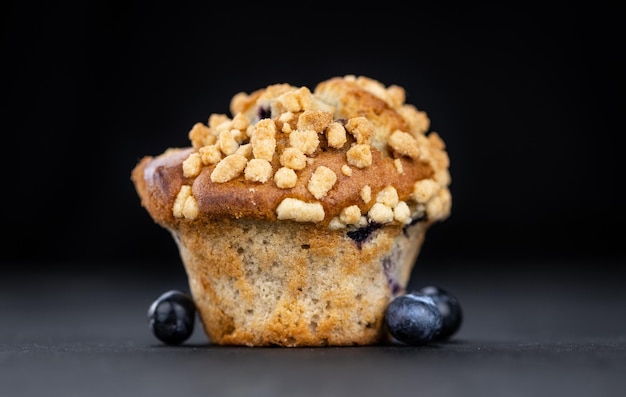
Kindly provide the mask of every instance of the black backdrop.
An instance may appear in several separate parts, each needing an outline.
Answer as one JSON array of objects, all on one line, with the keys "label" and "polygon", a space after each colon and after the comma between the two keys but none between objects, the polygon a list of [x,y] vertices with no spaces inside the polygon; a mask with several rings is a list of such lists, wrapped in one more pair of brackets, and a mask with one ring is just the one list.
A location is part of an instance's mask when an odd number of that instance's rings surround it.
[{"label": "black backdrop", "polygon": [[562,7],[470,4],[444,7],[415,5],[410,9],[390,3],[339,8],[325,3],[310,3],[303,8],[273,3],[245,6],[225,4],[218,9],[211,5],[92,1],[72,6],[10,2],[2,6],[2,97],[2,265],[6,271],[82,267],[114,272],[125,270],[179,271],[178,251],[168,233],[153,223],[141,206],[130,181],[130,171],[143,154],[160,154],[166,147],[187,145],[188,128],[212,113],[227,113],[231,95],[283,82],[311,87],[329,77],[347,74],[365,75],[407,89],[407,101],[430,114],[432,128],[446,140],[451,160],[453,207],[451,218],[431,228],[420,259],[426,263],[453,265],[458,261],[476,260],[476,266],[502,260],[605,257],[623,258],[624,212],[620,191],[624,180],[621,168],[624,102],[622,94],[624,14],[600,2]]}]

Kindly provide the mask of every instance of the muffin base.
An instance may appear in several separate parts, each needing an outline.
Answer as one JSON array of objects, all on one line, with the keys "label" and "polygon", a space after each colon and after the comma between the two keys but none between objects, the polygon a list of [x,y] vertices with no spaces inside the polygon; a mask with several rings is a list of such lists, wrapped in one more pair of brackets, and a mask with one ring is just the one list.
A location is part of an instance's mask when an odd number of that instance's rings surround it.
[{"label": "muffin base", "polygon": [[404,292],[424,239],[427,224],[421,221],[406,227],[387,225],[360,231],[356,240],[347,233],[347,229],[333,230],[295,222],[267,222],[241,219],[209,222],[170,230],[177,244],[188,278],[190,288],[205,332],[212,343],[223,345],[269,346],[341,346],[378,344],[388,339],[383,322],[385,309],[392,298]]}]

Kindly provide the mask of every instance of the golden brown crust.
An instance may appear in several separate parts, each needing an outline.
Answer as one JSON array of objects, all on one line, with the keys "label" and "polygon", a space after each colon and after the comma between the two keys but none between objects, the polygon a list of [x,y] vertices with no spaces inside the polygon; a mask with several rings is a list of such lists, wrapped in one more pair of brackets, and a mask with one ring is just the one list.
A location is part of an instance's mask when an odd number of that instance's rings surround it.
[{"label": "golden brown crust", "polygon": [[[411,105],[404,104],[404,90],[397,86],[385,87],[377,81],[363,77],[346,76],[329,79],[317,85],[313,93],[305,87],[299,88],[284,84],[273,85],[249,94],[239,93],[231,100],[231,110],[236,113],[232,119],[224,115],[212,115],[207,126],[197,123],[189,133],[193,147],[170,149],[160,156],[143,158],[133,171],[132,178],[144,206],[157,222],[174,228],[179,223],[225,218],[270,220],[285,219],[277,211],[285,198],[298,199],[284,204],[293,206],[284,211],[291,220],[313,221],[322,226],[341,225],[337,220],[344,209],[357,206],[365,217],[377,202],[376,197],[379,192],[390,186],[396,190],[398,202],[407,204],[414,218],[433,196],[444,202],[426,208],[437,209],[437,213],[427,214],[431,221],[447,218],[450,207],[448,161],[443,142],[436,133],[426,134],[424,130],[429,124],[427,117]],[[417,181],[434,180],[436,190],[422,202],[416,198]],[[361,191],[369,188],[372,200],[364,201]],[[298,220],[298,211],[320,211],[302,215]],[[393,212],[396,202],[387,205]],[[393,222],[408,222],[406,217]]]},{"label": "golden brown crust", "polygon": [[173,198],[175,198],[185,180],[182,174],[181,162],[188,154],[191,150],[190,149],[182,150],[175,149],[173,150],[168,150],[158,157],[144,156],[131,172],[131,179],[141,200],[141,204],[155,221],[161,224],[170,224],[174,221],[174,217],[172,213]]},{"label": "golden brown crust", "polygon": [[[276,220],[276,208],[285,197],[292,197],[307,202],[316,200],[306,187],[314,168],[308,167],[300,172],[296,186],[289,189],[280,189],[272,184],[250,184],[241,176],[227,183],[214,183],[209,178],[216,165],[206,166],[194,181],[183,176],[181,164],[188,149],[182,152],[175,152],[159,158],[145,157],[134,170],[132,178],[142,198],[142,202],[153,218],[161,223],[172,225],[184,220],[174,218],[171,209],[181,186],[185,184],[191,184],[194,197],[198,199],[202,219],[236,218],[245,218],[269,220]],[[353,169],[351,176],[342,175],[341,168],[345,163],[335,151],[321,153],[315,157],[315,166],[323,165],[333,170],[337,176],[341,189],[332,189],[321,203],[326,213],[326,224],[346,207],[356,204],[364,214],[373,206],[374,200],[367,203],[361,199],[360,192],[363,186],[370,186],[373,196],[391,183],[387,176],[397,174],[397,167],[391,159],[382,157],[378,151],[373,152],[373,166],[363,169]],[[393,183],[400,200],[408,201],[413,191],[415,181],[432,177],[433,171],[428,165],[406,158],[400,158],[404,176]]]}]

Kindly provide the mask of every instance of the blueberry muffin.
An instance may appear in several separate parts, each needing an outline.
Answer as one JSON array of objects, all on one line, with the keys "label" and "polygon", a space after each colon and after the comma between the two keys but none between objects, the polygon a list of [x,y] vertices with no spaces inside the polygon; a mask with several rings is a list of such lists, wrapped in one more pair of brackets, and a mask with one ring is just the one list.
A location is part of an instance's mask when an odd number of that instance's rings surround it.
[{"label": "blueberry muffin", "polygon": [[405,102],[405,89],[396,85],[387,86],[369,77],[349,75],[324,80],[312,89],[281,83],[231,97],[230,114],[213,114],[189,128],[189,147],[167,149],[160,155],[143,157],[132,170],[131,178],[142,204],[154,221],[170,232],[178,248],[204,330],[211,343],[222,345],[268,346],[340,346],[377,344],[388,340],[383,323],[385,308],[394,297],[404,293],[429,226],[450,216],[451,205],[449,159],[441,135],[430,131],[430,121],[426,113]]}]

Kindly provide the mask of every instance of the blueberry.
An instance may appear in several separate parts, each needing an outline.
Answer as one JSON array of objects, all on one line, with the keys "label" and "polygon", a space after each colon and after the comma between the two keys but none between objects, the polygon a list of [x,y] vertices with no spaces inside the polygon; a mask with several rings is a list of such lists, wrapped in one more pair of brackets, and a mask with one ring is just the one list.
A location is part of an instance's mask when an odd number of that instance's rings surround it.
[{"label": "blueberry", "polygon": [[424,345],[430,342],[440,331],[442,324],[442,317],[432,298],[427,296],[414,293],[399,296],[392,300],[387,307],[385,315],[385,324],[390,334],[398,341],[410,345]]},{"label": "blueberry", "polygon": [[148,312],[149,327],[155,336],[164,343],[170,345],[177,345],[187,340],[193,332],[195,322],[196,308],[193,300],[189,294],[176,290],[170,290],[159,296],[150,306]]},{"label": "blueberry", "polygon": [[440,332],[436,335],[434,339],[439,340],[444,340],[448,339],[458,331],[463,321],[463,313],[458,299],[448,291],[438,286],[427,286],[420,289],[418,293],[431,297],[435,303],[442,316],[442,327]]},{"label": "blueberry", "polygon": [[258,117],[261,121],[261,119],[271,118],[271,109],[267,107],[260,107],[258,110]]},{"label": "blueberry", "polygon": [[383,226],[381,223],[373,222],[369,222],[366,226],[355,229],[347,232],[347,234],[351,239],[355,241],[359,249],[361,249],[363,244],[375,231]]}]

